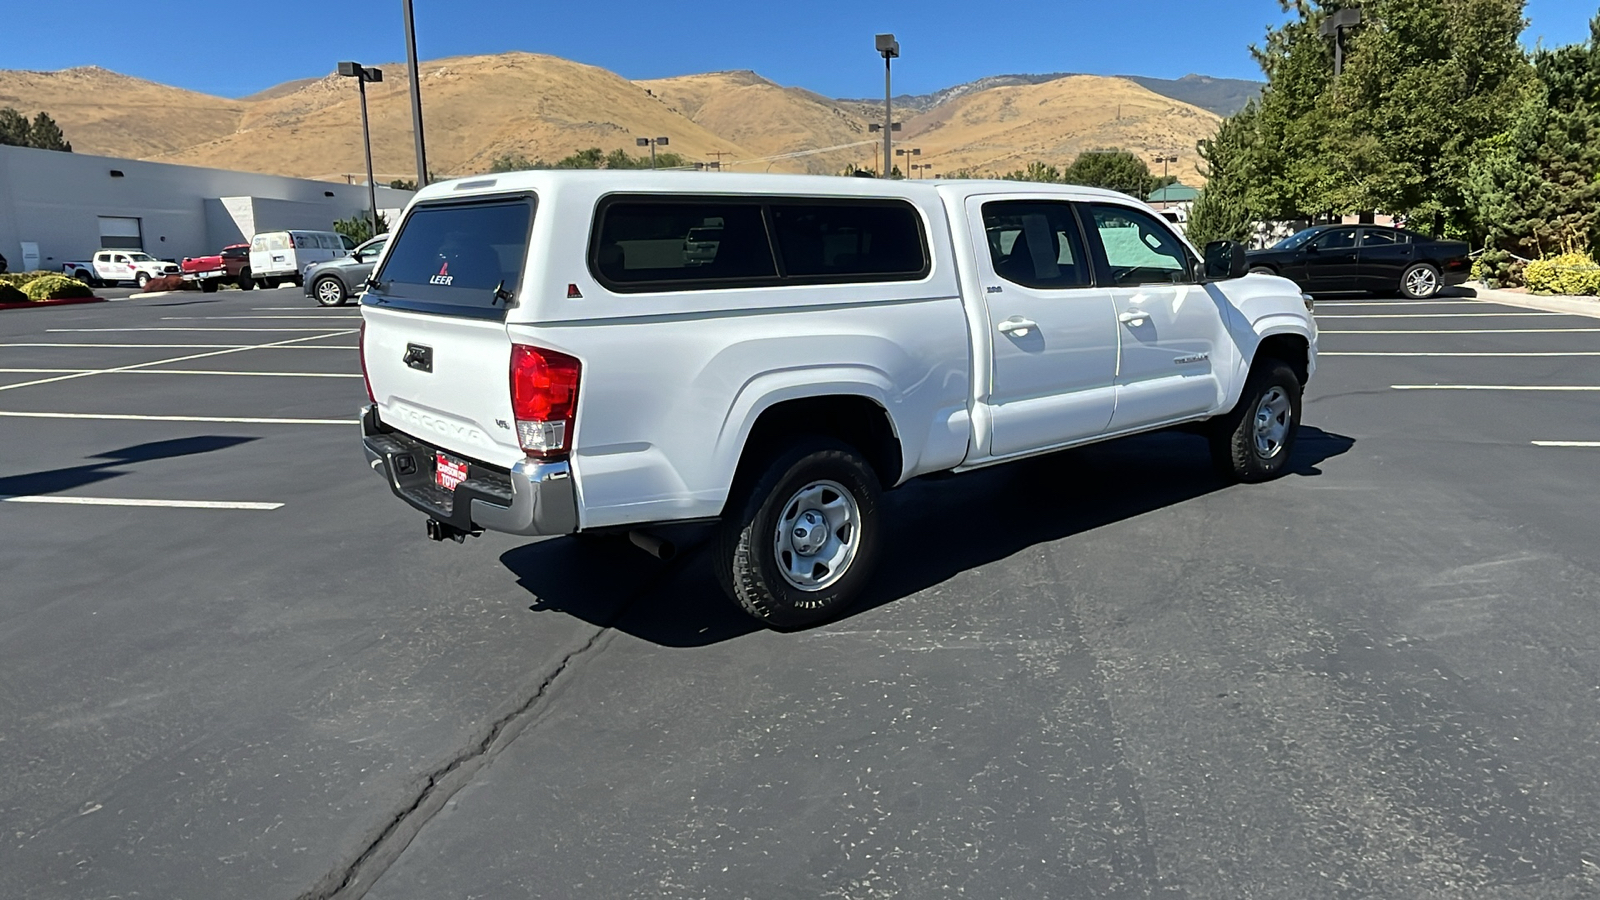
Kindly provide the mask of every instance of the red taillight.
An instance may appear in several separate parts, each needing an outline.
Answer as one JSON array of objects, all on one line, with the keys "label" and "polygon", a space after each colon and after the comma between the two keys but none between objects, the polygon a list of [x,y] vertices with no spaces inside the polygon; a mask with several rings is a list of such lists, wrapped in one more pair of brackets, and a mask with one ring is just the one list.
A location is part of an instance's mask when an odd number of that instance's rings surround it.
[{"label": "red taillight", "polygon": [[358,333],[358,353],[360,360],[362,376],[369,402],[375,403],[375,396],[371,384],[365,357],[364,347],[365,323],[363,318]]},{"label": "red taillight", "polygon": [[510,380],[513,412],[520,445],[531,457],[546,458],[562,456],[568,452],[573,429],[581,367],[579,360],[561,353],[526,345],[513,344],[510,362]]}]

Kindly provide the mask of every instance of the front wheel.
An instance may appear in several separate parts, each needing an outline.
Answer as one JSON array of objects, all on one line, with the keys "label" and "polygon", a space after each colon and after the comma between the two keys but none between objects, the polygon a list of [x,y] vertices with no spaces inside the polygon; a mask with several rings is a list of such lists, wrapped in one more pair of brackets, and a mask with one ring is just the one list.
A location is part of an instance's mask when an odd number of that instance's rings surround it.
[{"label": "front wheel", "polygon": [[1275,275],[1277,274],[1276,270],[1268,266],[1254,266],[1249,269],[1249,274],[1256,274]]},{"label": "front wheel", "polygon": [[141,272],[136,275],[135,280],[137,287],[141,290],[145,288],[151,277],[145,273]]},{"label": "front wheel", "polygon": [[348,297],[343,285],[336,277],[326,276],[317,280],[313,286],[313,292],[317,301],[321,306],[328,307],[343,305]]},{"label": "front wheel", "polygon": [[732,498],[717,541],[714,566],[725,591],[750,615],[778,630],[804,627],[834,618],[854,601],[871,576],[878,555],[880,485],[876,474],[855,449],[836,440],[808,439],[770,459],[747,489]]},{"label": "front wheel", "polygon": [[1414,300],[1426,300],[1437,294],[1441,287],[1439,271],[1429,263],[1417,263],[1408,267],[1401,276],[1401,292],[1406,298]]},{"label": "front wheel", "polygon": [[1236,408],[1216,424],[1210,439],[1212,458],[1217,471],[1225,478],[1249,483],[1266,481],[1279,476],[1286,470],[1297,435],[1301,414],[1301,386],[1293,371],[1285,363],[1265,360],[1249,377]]}]

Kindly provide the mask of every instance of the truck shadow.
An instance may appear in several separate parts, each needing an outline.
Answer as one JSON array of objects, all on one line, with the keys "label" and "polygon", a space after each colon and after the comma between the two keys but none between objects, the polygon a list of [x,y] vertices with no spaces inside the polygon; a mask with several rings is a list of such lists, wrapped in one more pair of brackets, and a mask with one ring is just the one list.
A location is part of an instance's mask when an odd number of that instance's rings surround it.
[{"label": "truck shadow", "polygon": [[[845,619],[940,584],[962,572],[1012,556],[1031,546],[1055,541],[1203,496],[1231,486],[1212,472],[1203,440],[1181,433],[1155,433],[1098,444],[958,476],[918,480],[886,495],[884,507],[884,554],[876,578]],[[529,608],[536,612],[560,612],[667,647],[703,647],[747,634],[762,628],[726,598],[710,573],[705,544],[688,548],[674,562],[662,563],[620,540],[562,540],[542,541],[503,553],[500,560],[537,601]],[[1303,425],[1291,461],[1290,476],[1316,477],[1324,460],[1348,452],[1356,440]]]},{"label": "truck shadow", "polygon": [[108,480],[128,472],[126,467],[139,463],[222,450],[257,439],[252,437],[207,435],[151,442],[97,454],[91,458],[105,461],[24,474],[0,477],[0,496],[27,496],[58,493]]}]

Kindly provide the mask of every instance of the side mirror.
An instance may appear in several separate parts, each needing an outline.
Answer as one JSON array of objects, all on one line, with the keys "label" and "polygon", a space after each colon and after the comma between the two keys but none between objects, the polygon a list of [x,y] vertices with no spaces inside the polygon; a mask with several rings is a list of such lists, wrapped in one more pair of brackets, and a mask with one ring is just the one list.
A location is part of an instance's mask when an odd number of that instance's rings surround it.
[{"label": "side mirror", "polygon": [[1202,281],[1214,281],[1232,279],[1242,277],[1249,270],[1244,246],[1236,241],[1215,241],[1207,244],[1204,251],[1203,276]]},{"label": "side mirror", "polygon": [[1316,244],[1312,243],[1305,246],[1304,252],[1308,254],[1315,254],[1320,253],[1320,247]]}]

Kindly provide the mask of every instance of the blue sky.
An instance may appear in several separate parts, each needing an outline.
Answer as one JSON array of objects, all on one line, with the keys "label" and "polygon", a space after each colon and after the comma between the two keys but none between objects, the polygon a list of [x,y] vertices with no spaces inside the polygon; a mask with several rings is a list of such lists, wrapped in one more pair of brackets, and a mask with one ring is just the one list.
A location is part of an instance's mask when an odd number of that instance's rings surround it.
[{"label": "blue sky", "polygon": [[[903,57],[895,63],[895,93],[924,93],[991,74],[1071,72],[1177,77],[1192,72],[1222,77],[1258,78],[1246,47],[1282,17],[1277,0],[1095,2],[1091,0],[1014,0],[989,5],[947,0],[868,4],[845,0],[798,3],[748,2],[554,3],[535,0],[416,0],[419,54],[424,58],[520,50],[547,53],[610,69],[632,79],[730,69],[752,69],[773,80],[838,98],[881,95],[881,62],[872,48],[873,33],[892,30],[902,43]],[[4,68],[48,70],[92,64],[156,81],[223,96],[240,97],[288,80],[329,74],[341,58],[376,64],[405,58],[400,0],[339,3],[280,0],[232,5],[209,0],[162,0],[133,7],[124,0],[75,0],[51,3],[7,2]],[[1583,40],[1600,0],[1529,0],[1527,43],[1563,44]]]}]

